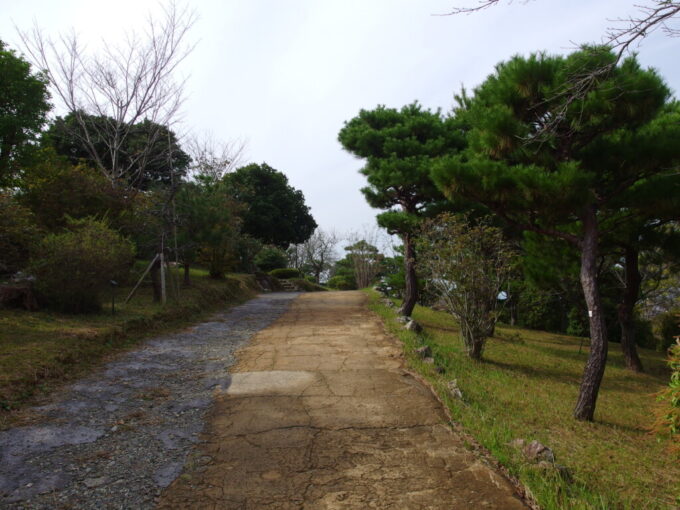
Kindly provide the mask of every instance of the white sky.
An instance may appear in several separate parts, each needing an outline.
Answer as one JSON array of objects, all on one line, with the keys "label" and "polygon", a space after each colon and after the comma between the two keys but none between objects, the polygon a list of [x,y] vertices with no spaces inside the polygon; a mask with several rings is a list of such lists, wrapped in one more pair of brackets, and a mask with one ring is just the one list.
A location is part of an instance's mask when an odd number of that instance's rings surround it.
[{"label": "white sky", "polygon": [[[188,3],[199,17],[189,37],[198,44],[181,69],[188,82],[182,130],[199,132],[210,131],[219,139],[247,138],[249,161],[267,163],[286,174],[293,186],[302,190],[320,227],[341,232],[356,231],[373,224],[376,211],[368,207],[359,190],[365,183],[358,170],[363,164],[342,150],[336,137],[344,122],[363,109],[382,104],[397,108],[418,99],[425,107],[451,109],[453,95],[463,83],[470,90],[492,72],[495,64],[514,55],[544,50],[554,53],[569,53],[578,43],[598,42],[612,20],[636,11],[633,5],[647,0],[555,0],[515,1],[472,15],[432,16],[463,4],[464,0],[196,0]],[[19,40],[14,26],[28,30],[35,20],[50,36],[73,29],[87,41],[120,39],[129,28],[143,27],[147,14],[159,11],[160,2],[149,0],[118,0],[112,3],[87,0],[0,0],[0,38],[17,50]],[[680,90],[679,41],[655,32],[637,49],[643,65],[657,68],[673,90]]]}]

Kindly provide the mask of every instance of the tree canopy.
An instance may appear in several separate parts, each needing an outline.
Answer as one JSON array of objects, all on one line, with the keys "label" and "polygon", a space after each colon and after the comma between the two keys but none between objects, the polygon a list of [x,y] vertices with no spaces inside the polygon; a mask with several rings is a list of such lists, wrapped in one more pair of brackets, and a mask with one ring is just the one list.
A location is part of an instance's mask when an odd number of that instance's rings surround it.
[{"label": "tree canopy", "polygon": [[411,237],[420,217],[429,216],[449,206],[444,197],[431,180],[430,172],[434,159],[448,153],[456,152],[465,145],[462,131],[456,128],[456,119],[444,119],[439,111],[431,112],[415,102],[398,110],[381,106],[371,110],[361,110],[358,116],[345,123],[339,134],[339,140],[345,149],[366,162],[361,172],[367,179],[368,185],[361,190],[370,206],[386,211],[378,215],[378,224],[390,232],[401,236],[405,247],[406,293],[402,312],[409,316],[417,300],[417,286],[414,262],[415,254]]},{"label": "tree canopy", "polygon": [[29,142],[35,139],[46,120],[46,115],[50,108],[47,77],[40,73],[32,73],[30,64],[11,50],[0,40],[0,116],[0,185],[7,184],[12,176],[16,174],[19,169],[18,162],[23,151]]},{"label": "tree canopy", "polygon": [[[102,164],[107,170],[104,175],[116,175],[123,179],[125,185],[145,190],[155,185],[169,186],[173,182],[177,183],[187,172],[192,158],[181,148],[174,132],[165,127],[146,120],[130,126],[117,142],[117,151],[112,151],[109,147],[111,143],[109,131],[113,121],[107,117],[86,115],[82,111],[79,115],[71,114],[57,118],[46,133],[46,141],[53,146],[57,153],[66,157],[74,164],[85,161],[95,168]],[[83,127],[84,122],[88,127]]]},{"label": "tree canopy", "polygon": [[247,206],[243,214],[243,222],[242,231],[266,244],[270,244],[285,249],[292,243],[296,244],[304,242],[312,235],[317,225],[306,204],[303,193],[289,185],[287,177],[281,172],[264,163],[244,166],[225,176],[225,180],[233,189],[235,199]]}]

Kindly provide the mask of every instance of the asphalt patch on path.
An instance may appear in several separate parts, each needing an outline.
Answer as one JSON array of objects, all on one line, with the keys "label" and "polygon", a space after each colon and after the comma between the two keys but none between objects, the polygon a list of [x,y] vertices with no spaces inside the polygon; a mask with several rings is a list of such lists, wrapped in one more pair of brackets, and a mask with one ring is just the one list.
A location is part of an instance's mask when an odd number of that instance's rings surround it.
[{"label": "asphalt patch on path", "polygon": [[152,509],[160,492],[180,475],[187,458],[204,428],[206,414],[213,402],[215,393],[228,389],[231,383],[228,369],[234,362],[233,352],[244,345],[254,334],[270,325],[287,310],[297,293],[273,293],[260,296],[244,304],[213,316],[210,320],[183,331],[150,339],[139,348],[122,356],[52,397],[50,403],[31,410],[44,418],[36,424],[0,431],[0,507],[12,509],[43,509],[66,508],[91,509]]}]

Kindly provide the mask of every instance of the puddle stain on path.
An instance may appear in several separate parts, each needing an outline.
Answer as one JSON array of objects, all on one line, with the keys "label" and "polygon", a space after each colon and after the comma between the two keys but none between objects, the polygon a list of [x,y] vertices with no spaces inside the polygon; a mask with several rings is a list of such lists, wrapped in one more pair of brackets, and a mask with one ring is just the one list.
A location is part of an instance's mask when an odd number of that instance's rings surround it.
[{"label": "puddle stain on path", "polygon": [[51,403],[32,410],[43,417],[39,424],[0,431],[0,507],[22,509],[63,508],[153,508],[160,491],[178,476],[205,423],[205,415],[212,402],[215,388],[229,388],[230,378],[227,369],[234,361],[233,352],[258,331],[268,326],[284,312],[297,294],[276,293],[261,296],[244,304],[214,316],[208,321],[186,330],[147,341],[140,348],[126,354],[51,398]]},{"label": "puddle stain on path", "polygon": [[441,406],[429,390],[403,370],[400,346],[384,334],[381,322],[365,308],[366,295],[357,292],[303,294],[277,322],[257,334],[238,354],[229,385],[221,388],[209,416],[207,428],[183,473],[161,496],[159,509],[219,509],[448,509],[494,508],[508,510],[528,508],[517,497],[511,484],[464,447],[463,441],[449,428]]}]

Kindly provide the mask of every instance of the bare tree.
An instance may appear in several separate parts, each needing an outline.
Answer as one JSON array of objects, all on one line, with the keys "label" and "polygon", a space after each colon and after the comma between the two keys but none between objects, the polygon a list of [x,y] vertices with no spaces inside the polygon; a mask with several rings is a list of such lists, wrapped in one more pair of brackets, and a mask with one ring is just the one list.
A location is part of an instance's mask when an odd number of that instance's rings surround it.
[{"label": "bare tree", "polygon": [[355,232],[348,235],[347,239],[350,244],[345,248],[351,261],[356,283],[359,289],[367,287],[375,280],[376,275],[380,272],[381,262],[384,257],[377,246],[379,242],[379,233],[377,228],[369,229],[366,227],[362,233]]},{"label": "bare tree", "polygon": [[200,135],[195,135],[188,138],[186,144],[186,148],[192,159],[191,175],[195,177],[201,176],[213,181],[219,181],[227,174],[247,163],[246,153],[247,141],[241,138],[228,141],[220,141],[215,138],[214,134],[207,132]]},{"label": "bare tree", "polygon": [[[173,2],[163,8],[163,14],[160,18],[149,16],[144,33],[129,32],[123,45],[111,44],[104,41],[101,53],[88,53],[75,33],[61,34],[55,42],[36,25],[30,32],[19,32],[25,51],[37,67],[45,70],[55,97],[75,120],[77,128],[73,134],[84,146],[96,167],[113,183],[134,172],[140,173],[154,153],[153,149],[176,121],[183,98],[184,82],[174,79],[177,68],[194,47],[187,43],[187,35],[195,20],[194,14],[187,8],[180,8]],[[142,145],[136,144],[134,152],[126,150],[126,143],[135,125],[144,121],[151,127]]]},{"label": "bare tree", "polygon": [[337,234],[333,231],[327,231],[317,228],[309,239],[303,243],[290,248],[288,250],[290,262],[292,267],[301,268],[307,268],[312,272],[317,284],[321,279],[321,275],[330,268],[336,257],[335,248],[339,241]]},{"label": "bare tree", "polygon": [[[670,25],[671,21],[680,14],[680,0],[650,0],[645,4],[636,4],[637,14],[624,18],[613,19],[614,25],[608,29],[604,37],[603,44],[612,46],[618,50],[619,58],[635,43],[646,37],[656,30],[661,30],[667,35],[673,37],[680,35],[680,29]],[[455,7],[444,15],[468,14],[480,11],[499,4],[502,0],[477,0],[474,4],[460,7]],[[527,0],[521,2],[527,4]]]}]

